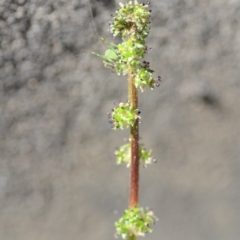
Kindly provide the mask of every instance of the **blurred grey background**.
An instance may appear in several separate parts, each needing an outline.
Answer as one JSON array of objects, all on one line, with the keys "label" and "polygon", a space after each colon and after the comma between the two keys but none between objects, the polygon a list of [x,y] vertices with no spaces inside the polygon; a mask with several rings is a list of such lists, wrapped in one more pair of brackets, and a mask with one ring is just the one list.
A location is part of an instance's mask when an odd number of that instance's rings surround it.
[{"label": "blurred grey background", "polygon": [[[96,240],[114,240],[114,224],[128,204],[128,170],[123,166],[115,166],[113,152],[128,135],[128,131],[113,131],[107,121],[107,113],[116,101],[126,101],[127,82],[125,78],[119,77],[104,68],[101,59],[91,54],[92,51],[105,52],[99,38],[103,37],[111,42],[112,38],[107,29],[110,16],[118,7],[118,0],[0,0],[0,196],[0,240],[77,240],[81,239]],[[154,49],[146,57],[155,71],[163,80],[161,86],[153,91],[149,90],[140,95],[140,109],[142,113],[141,137],[146,146],[152,148],[158,163],[146,169],[141,169],[140,206],[151,206],[160,221],[155,225],[153,234],[149,235],[145,239],[159,240],[237,240],[240,235],[240,52],[240,0],[152,0],[151,33],[147,44]]]}]

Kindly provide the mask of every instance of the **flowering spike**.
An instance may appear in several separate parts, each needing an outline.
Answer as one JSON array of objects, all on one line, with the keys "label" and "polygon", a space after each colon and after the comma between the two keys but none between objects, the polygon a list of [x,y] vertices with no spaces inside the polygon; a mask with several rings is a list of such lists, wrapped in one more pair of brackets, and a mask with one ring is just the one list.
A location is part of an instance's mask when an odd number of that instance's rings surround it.
[{"label": "flowering spike", "polygon": [[156,163],[156,159],[152,158],[152,150],[147,150],[143,144],[139,142],[139,137],[140,111],[138,107],[138,94],[139,90],[143,92],[147,88],[153,89],[160,85],[161,77],[154,78],[153,74],[154,72],[150,67],[150,63],[143,59],[145,54],[153,48],[146,47],[146,39],[149,34],[150,28],[150,17],[152,10],[149,8],[150,2],[144,3],[139,3],[135,0],[125,3],[127,4],[120,3],[115,15],[111,15],[112,19],[109,23],[110,30],[114,38],[118,36],[122,38],[122,42],[118,44],[108,43],[106,40],[102,39],[108,48],[103,55],[97,53],[93,53],[102,58],[104,65],[117,73],[117,75],[128,75],[128,100],[125,102],[114,103],[115,107],[108,113],[108,121],[112,125],[112,129],[119,129],[130,128],[130,134],[129,141],[115,151],[116,159],[117,164],[125,163],[127,167],[130,167],[130,190],[129,209],[127,209],[121,219],[116,224],[116,236],[120,236],[124,239],[135,240],[137,236],[143,236],[147,233],[152,231],[151,226],[155,223],[156,218],[151,210],[138,207],[139,163],[146,167],[152,163]]}]

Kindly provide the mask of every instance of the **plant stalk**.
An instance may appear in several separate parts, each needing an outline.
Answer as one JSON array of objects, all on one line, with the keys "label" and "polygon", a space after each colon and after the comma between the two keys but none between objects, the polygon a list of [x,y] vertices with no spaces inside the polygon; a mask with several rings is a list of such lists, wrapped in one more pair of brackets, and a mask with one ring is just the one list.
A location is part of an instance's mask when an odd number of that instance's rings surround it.
[{"label": "plant stalk", "polygon": [[[138,201],[139,175],[139,121],[137,118],[134,124],[134,125],[130,127],[130,132],[131,152],[131,159],[130,180],[130,196],[129,207],[132,208],[136,207],[138,205]],[[138,109],[138,91],[134,83],[134,77],[133,70],[129,70],[128,81],[128,85],[129,101],[130,105],[134,111],[135,110]]]},{"label": "plant stalk", "polygon": [[136,240],[136,236],[134,235],[130,236],[129,236],[128,240]]}]

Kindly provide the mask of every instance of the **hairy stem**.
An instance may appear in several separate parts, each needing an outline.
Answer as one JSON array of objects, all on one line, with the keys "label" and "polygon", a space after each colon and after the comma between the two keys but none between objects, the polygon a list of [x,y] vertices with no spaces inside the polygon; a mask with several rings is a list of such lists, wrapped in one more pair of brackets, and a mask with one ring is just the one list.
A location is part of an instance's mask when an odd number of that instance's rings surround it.
[{"label": "hairy stem", "polygon": [[[131,126],[130,131],[131,152],[131,160],[130,181],[130,198],[129,207],[132,208],[136,207],[138,204],[138,195],[139,175],[139,122],[137,118],[134,125],[135,126]],[[128,80],[128,84],[129,100],[131,106],[134,110],[138,109],[138,91],[135,86],[134,81],[134,77],[133,70],[129,70]]]},{"label": "hairy stem", "polygon": [[134,235],[133,235],[129,237],[128,240],[136,240],[136,236]]}]

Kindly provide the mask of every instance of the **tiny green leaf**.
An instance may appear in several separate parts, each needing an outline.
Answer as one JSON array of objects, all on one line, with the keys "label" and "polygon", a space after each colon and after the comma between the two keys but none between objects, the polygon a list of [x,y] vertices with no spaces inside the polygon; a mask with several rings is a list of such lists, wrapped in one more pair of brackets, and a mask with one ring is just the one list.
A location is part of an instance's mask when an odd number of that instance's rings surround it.
[{"label": "tiny green leaf", "polygon": [[116,61],[118,57],[116,53],[117,52],[112,49],[109,49],[105,51],[105,55],[104,55],[106,60],[110,61],[108,62]]}]

